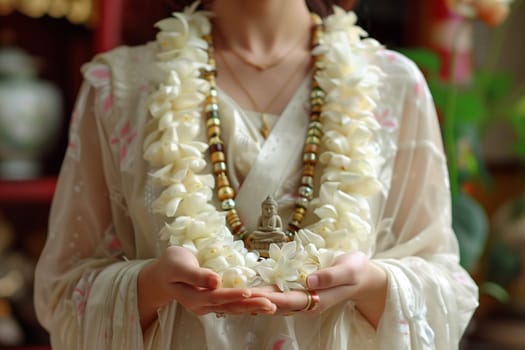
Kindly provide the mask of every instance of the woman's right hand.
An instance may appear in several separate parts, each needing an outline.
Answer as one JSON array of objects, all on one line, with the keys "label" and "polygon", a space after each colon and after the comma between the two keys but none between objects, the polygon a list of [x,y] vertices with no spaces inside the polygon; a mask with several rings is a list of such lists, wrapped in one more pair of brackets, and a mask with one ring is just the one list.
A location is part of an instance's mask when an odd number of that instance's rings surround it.
[{"label": "woman's right hand", "polygon": [[250,289],[234,288],[219,288],[220,278],[218,274],[206,268],[201,268],[195,256],[185,248],[177,246],[169,246],[160,257],[144,267],[138,278],[138,301],[142,328],[145,330],[156,318],[157,309],[175,300],[188,310],[198,315],[203,315],[212,312],[229,314],[260,313],[273,314],[277,307],[268,299],[264,297],[251,297]]}]

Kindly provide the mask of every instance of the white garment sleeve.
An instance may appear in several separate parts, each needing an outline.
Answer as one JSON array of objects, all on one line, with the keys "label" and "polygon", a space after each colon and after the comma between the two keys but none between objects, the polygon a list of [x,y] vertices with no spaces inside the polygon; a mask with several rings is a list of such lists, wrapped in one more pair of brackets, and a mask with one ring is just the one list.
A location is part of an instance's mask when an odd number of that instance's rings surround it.
[{"label": "white garment sleeve", "polygon": [[389,61],[400,60],[405,69],[404,83],[397,86],[395,78],[389,88],[403,92],[399,131],[391,187],[381,219],[382,232],[378,235],[377,250],[372,260],[387,271],[389,284],[386,308],[377,332],[378,349],[439,349],[446,350],[457,349],[462,335],[477,305],[478,295],[477,286],[459,264],[457,240],[451,226],[451,202],[446,160],[443,150],[439,126],[433,101],[424,78],[414,64],[401,56],[392,56]]},{"label": "white garment sleeve", "polygon": [[[139,272],[146,260],[128,262],[124,257],[131,249],[121,245],[121,240],[116,232],[126,231],[131,237],[133,229],[119,198],[112,198],[116,192],[108,188],[115,185],[111,173],[112,153],[103,147],[109,147],[108,142],[100,142],[105,133],[98,119],[111,112],[111,98],[109,86],[102,86],[106,78],[84,83],[79,93],[70,126],[69,146],[62,166],[50,214],[48,238],[35,272],[35,290],[34,299],[37,315],[43,326],[49,331],[52,347],[56,350],[85,349],[141,349],[143,343],[137,307],[136,281]],[[100,76],[105,75],[101,66]]]}]

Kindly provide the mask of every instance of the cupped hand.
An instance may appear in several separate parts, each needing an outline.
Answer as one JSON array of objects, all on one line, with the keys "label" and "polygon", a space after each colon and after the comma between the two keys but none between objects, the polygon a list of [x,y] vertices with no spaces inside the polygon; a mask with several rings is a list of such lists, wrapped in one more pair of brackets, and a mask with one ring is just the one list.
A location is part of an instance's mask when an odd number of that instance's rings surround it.
[{"label": "cupped hand", "polygon": [[[353,301],[356,307],[371,324],[376,326],[382,314],[384,308],[388,283],[386,272],[371,262],[363,252],[351,252],[339,256],[335,260],[333,265],[315,272],[308,276],[307,281],[308,289],[315,291],[318,295],[320,300],[319,308],[315,312],[323,311],[344,301]],[[272,285],[267,287],[255,288],[251,290],[253,296],[266,297],[277,306],[277,314],[288,314],[303,310],[309,301],[305,291],[296,291],[282,292]]]},{"label": "cupped hand", "polygon": [[149,300],[151,306],[158,308],[174,300],[190,311],[198,315],[203,315],[211,312],[232,314],[251,313],[273,313],[276,307],[267,298],[261,297],[252,297],[250,289],[234,288],[219,288],[220,278],[218,274],[208,269],[200,267],[197,259],[192,253],[183,247],[173,246],[167,248],[159,258],[145,267],[141,273],[149,283],[140,283],[141,276],[139,276],[139,297],[141,288],[144,292],[144,301]]}]

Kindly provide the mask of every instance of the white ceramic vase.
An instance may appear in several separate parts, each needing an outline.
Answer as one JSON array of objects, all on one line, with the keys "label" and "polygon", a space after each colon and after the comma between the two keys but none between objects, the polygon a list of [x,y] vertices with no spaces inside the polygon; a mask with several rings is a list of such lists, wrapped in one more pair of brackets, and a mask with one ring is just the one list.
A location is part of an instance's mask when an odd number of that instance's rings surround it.
[{"label": "white ceramic vase", "polygon": [[4,179],[30,179],[40,176],[42,172],[42,159],[55,143],[61,126],[62,104],[62,96],[58,88],[51,83],[37,78],[37,68],[36,61],[20,49],[12,48],[0,49],[0,177]]}]

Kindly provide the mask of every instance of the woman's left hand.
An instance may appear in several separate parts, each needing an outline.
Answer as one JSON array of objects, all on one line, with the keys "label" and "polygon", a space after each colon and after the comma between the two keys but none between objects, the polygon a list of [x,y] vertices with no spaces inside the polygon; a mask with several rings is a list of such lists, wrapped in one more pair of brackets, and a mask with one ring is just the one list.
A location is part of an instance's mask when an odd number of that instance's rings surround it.
[{"label": "woman's left hand", "polygon": [[[332,266],[319,270],[307,277],[308,289],[316,292],[319,297],[319,306],[318,311],[323,311],[345,300],[352,301],[365,318],[375,327],[379,322],[384,308],[388,285],[386,272],[371,262],[363,252],[350,252],[336,258]],[[308,297],[305,291],[297,291],[281,292],[274,285],[252,289],[252,296],[259,296],[266,297],[277,306],[277,313],[285,315],[304,310],[308,303]]]}]

